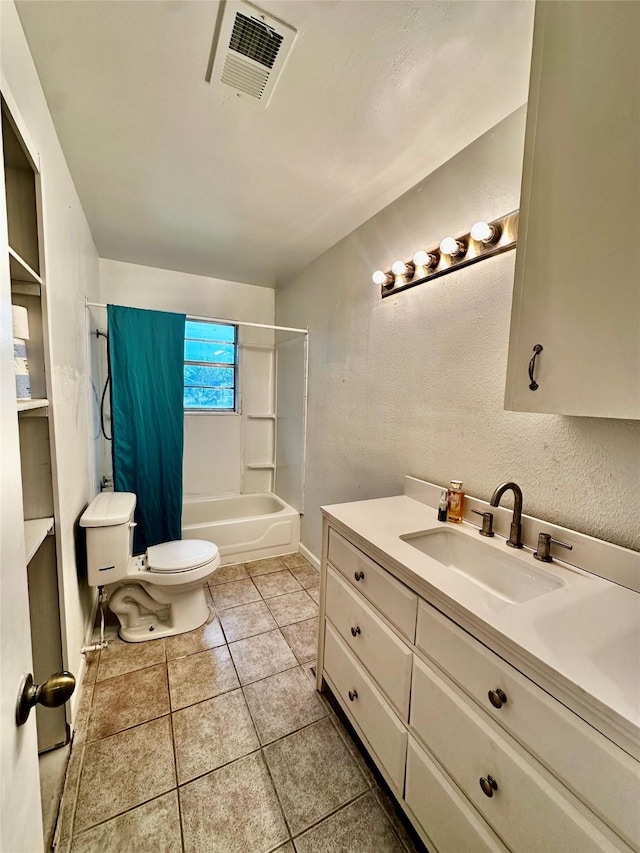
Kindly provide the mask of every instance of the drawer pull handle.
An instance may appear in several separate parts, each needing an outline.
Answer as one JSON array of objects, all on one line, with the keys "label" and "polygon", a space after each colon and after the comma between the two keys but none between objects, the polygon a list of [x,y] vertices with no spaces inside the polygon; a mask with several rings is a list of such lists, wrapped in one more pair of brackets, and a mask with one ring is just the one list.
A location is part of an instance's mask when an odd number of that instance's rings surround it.
[{"label": "drawer pull handle", "polygon": [[488,693],[488,697],[491,703],[496,709],[500,709],[503,705],[507,703],[507,697],[502,689],[499,688],[495,690],[490,690]]},{"label": "drawer pull handle", "polygon": [[361,629],[357,626],[353,627],[351,627],[351,633],[354,638],[361,634]]},{"label": "drawer pull handle", "polygon": [[354,689],[352,692],[351,689],[348,693],[349,698],[351,702],[355,701],[358,697],[358,692]]},{"label": "drawer pull handle", "polygon": [[479,781],[482,790],[485,795],[490,798],[492,797],[494,792],[499,788],[496,781],[491,775],[487,775],[487,777],[481,777]]},{"label": "drawer pull handle", "polygon": [[357,582],[364,579],[365,575],[363,571],[357,571],[354,573],[354,577]]}]

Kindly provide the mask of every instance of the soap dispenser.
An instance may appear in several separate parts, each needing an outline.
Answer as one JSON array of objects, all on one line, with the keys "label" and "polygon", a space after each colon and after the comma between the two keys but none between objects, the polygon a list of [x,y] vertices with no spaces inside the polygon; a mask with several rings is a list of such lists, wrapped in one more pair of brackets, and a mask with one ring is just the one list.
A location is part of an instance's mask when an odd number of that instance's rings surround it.
[{"label": "soap dispenser", "polygon": [[439,522],[447,522],[448,503],[447,494],[447,490],[443,489],[441,495],[438,507],[438,513],[437,518]]}]

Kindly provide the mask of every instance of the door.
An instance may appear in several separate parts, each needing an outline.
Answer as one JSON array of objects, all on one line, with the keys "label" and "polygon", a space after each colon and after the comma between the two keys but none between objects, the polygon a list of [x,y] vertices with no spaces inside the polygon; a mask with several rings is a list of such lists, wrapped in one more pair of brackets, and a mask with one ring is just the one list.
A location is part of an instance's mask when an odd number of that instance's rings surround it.
[{"label": "door", "polygon": [[15,388],[9,263],[6,241],[7,230],[4,182],[0,180],[0,396],[0,790],[0,851],[40,851],[43,847],[43,841],[35,714],[31,714],[26,724],[18,728],[15,722],[15,707],[20,684],[24,675],[33,671],[31,647],[29,606],[24,542],[19,442]]}]

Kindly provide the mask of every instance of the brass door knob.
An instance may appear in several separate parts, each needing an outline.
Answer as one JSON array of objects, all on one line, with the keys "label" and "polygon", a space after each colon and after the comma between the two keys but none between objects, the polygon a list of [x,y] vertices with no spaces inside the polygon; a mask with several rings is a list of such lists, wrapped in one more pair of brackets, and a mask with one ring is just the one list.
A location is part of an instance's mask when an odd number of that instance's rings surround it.
[{"label": "brass door knob", "polygon": [[493,797],[493,793],[499,788],[496,781],[490,774],[485,777],[481,777],[479,781],[481,789],[486,796],[490,798]]},{"label": "brass door knob", "polygon": [[497,709],[502,708],[503,704],[507,704],[507,697],[503,690],[499,688],[495,690],[490,690],[488,693],[488,697],[492,705]]},{"label": "brass door knob", "polygon": [[75,688],[76,681],[74,676],[69,671],[63,671],[54,674],[40,685],[35,685],[32,674],[27,674],[23,679],[20,686],[16,707],[16,725],[21,727],[27,720],[31,710],[37,703],[47,707],[57,707],[63,705],[71,696]]},{"label": "brass door knob", "polygon": [[351,627],[351,633],[354,638],[361,634],[361,629],[357,626],[353,627]]}]

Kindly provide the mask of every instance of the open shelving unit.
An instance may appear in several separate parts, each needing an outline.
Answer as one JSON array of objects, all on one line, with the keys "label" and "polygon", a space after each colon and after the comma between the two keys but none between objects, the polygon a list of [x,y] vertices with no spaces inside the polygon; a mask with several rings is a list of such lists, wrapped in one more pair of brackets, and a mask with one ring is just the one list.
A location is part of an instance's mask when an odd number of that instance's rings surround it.
[{"label": "open shelving unit", "polygon": [[54,517],[41,518],[28,520],[24,521],[24,528],[26,559],[28,565],[47,536],[53,534],[54,526]]},{"label": "open shelving unit", "polygon": [[48,399],[36,399],[32,398],[28,400],[17,400],[17,409],[18,413],[34,411],[35,410],[48,408],[49,404]]},{"label": "open shelving unit", "polygon": [[[53,462],[53,408],[50,381],[46,288],[41,218],[40,180],[36,153],[30,150],[3,99],[2,117],[3,173],[5,184],[12,303],[28,309],[29,337],[26,343],[32,398],[16,400],[20,450],[20,460],[24,529],[24,552],[28,586],[34,681],[40,683],[64,668],[61,637],[59,544],[57,540],[57,487]],[[65,707],[43,709],[39,704],[36,708],[36,723],[39,753],[43,753],[68,742],[69,736]]]},{"label": "open shelving unit", "polygon": [[18,253],[14,249],[9,246],[10,273],[12,282],[22,282],[41,285],[42,281],[40,277]]}]

